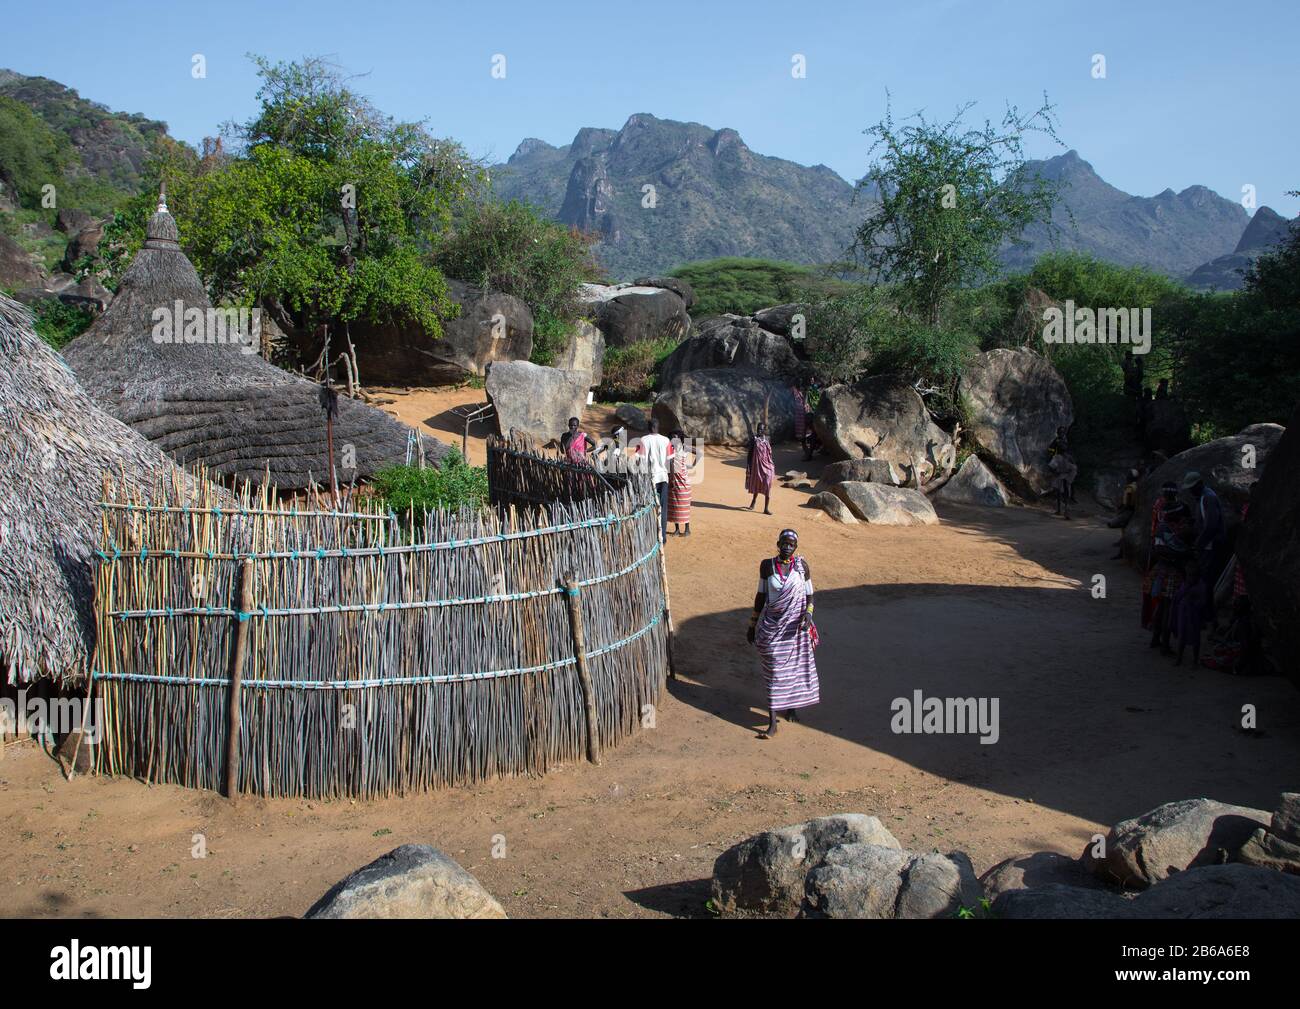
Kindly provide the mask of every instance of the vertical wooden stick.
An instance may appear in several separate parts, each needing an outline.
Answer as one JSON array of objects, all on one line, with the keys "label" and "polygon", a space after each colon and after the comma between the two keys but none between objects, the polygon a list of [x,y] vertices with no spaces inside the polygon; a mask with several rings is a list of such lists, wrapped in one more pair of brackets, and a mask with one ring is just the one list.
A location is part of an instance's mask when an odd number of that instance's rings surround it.
[{"label": "vertical wooden stick", "polygon": [[601,761],[596,705],[593,685],[587,661],[581,601],[581,590],[574,572],[568,570],[565,574],[563,583],[568,602],[575,657],[586,713],[588,735],[587,742],[588,758],[590,762],[599,766]]},{"label": "vertical wooden stick", "polygon": [[664,600],[663,614],[666,624],[667,657],[668,661],[669,678],[676,680],[675,661],[675,628],[672,617],[670,606],[669,587],[665,551],[661,546],[659,552],[659,567]]},{"label": "vertical wooden stick", "polygon": [[233,800],[237,797],[240,756],[242,672],[247,650],[249,627],[249,612],[252,607],[254,560],[248,557],[242,563],[240,577],[240,599],[238,611],[235,648],[230,675],[228,706],[228,726],[225,759],[225,774],[226,798]]}]

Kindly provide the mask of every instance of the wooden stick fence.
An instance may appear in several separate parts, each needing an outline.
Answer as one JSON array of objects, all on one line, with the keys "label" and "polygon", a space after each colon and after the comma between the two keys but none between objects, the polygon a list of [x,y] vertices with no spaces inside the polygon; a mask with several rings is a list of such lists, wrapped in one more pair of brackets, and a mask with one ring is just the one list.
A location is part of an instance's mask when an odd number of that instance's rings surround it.
[{"label": "wooden stick fence", "polygon": [[[616,482],[500,442],[489,452],[494,508],[397,520],[353,499],[333,510],[317,501],[302,509],[278,505],[273,492],[242,490],[236,507],[208,498],[154,497],[151,507],[106,490],[96,601],[98,642],[94,674],[105,717],[94,759],[99,772],[267,796],[383,796],[467,783],[498,775],[539,774],[556,763],[598,756],[641,726],[644,707],[657,701],[667,668],[666,610],[655,503],[643,480],[623,477]],[[579,594],[569,596],[562,580],[571,571]],[[575,625],[586,640],[575,655]]]}]

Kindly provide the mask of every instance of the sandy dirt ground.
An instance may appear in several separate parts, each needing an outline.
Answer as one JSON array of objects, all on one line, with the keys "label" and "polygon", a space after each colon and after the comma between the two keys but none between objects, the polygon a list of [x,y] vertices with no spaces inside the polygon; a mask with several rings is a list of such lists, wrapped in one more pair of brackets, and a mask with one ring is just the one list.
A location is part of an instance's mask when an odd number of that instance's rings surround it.
[{"label": "sandy dirt ground", "polygon": [[[1067,523],[1040,509],[940,509],[942,525],[922,528],[844,527],[804,505],[808,492],[777,488],[771,517],[747,511],[740,453],[710,450],[696,495],[692,537],[668,539],[667,556],[679,644],[679,678],[666,687],[655,726],[606,754],[603,766],[564,765],[540,779],[495,780],[470,788],[375,802],[242,799],[234,809],[218,796],[175,787],[80,776],[65,782],[56,764],[30,741],[6,747],[0,775],[0,915],[229,917],[300,915],[338,879],[401,843],[430,843],[452,854],[516,916],[705,916],[711,865],[723,849],[753,832],[839,811],[877,814],[907,848],[967,851],[980,872],[1013,853],[1048,848],[1077,855],[1093,832],[1166,801],[1204,795],[1269,810],[1278,791],[1296,788],[1300,753],[1300,693],[1280,678],[1240,679],[1166,659],[1148,650],[1137,620],[1138,577],[1110,556],[1116,536],[1093,510]],[[816,583],[822,703],[766,741],[756,738],[765,694],[755,655],[744,636],[759,565],[787,524],[797,528]],[[923,695],[997,698],[1001,736],[989,746],[973,735],[908,735],[891,732],[892,700]],[[460,440],[452,407],[484,398],[481,389],[398,393],[386,408],[407,422]],[[777,450],[777,471],[805,467],[794,445]],[[1240,729],[1242,707],[1257,710],[1258,732]],[[482,430],[477,429],[469,457],[483,461]],[[1107,577],[1105,599],[1091,593],[1095,574]],[[594,408],[589,419],[607,427],[608,408]],[[207,857],[192,857],[201,836]]]}]

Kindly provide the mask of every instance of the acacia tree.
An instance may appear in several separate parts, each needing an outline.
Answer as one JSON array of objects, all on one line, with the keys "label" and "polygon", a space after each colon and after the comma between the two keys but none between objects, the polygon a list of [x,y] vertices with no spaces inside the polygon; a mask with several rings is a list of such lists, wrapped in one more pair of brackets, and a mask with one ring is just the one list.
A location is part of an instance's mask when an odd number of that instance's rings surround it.
[{"label": "acacia tree", "polygon": [[1044,98],[1041,108],[1026,116],[1009,105],[999,125],[986,120],[982,128],[968,128],[963,121],[974,103],[964,104],[946,123],[931,122],[920,112],[897,124],[889,107],[879,123],[863,132],[875,138],[868,155],[875,158],[858,186],[875,200],[868,218],[857,228],[854,249],[874,279],[892,284],[903,312],[930,326],[938,325],[944,300],[956,288],[981,281],[998,271],[997,251],[1007,241],[1021,245],[1020,233],[1033,222],[1049,222],[1058,184],[1027,171],[1022,142],[1031,133],[1043,133],[1058,143],[1053,107]]}]

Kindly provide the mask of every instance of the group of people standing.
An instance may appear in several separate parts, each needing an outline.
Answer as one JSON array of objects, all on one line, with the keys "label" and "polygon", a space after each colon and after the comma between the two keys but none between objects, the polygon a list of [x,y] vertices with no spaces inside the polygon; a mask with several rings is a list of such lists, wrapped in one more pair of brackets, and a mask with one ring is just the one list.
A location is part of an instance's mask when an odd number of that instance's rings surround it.
[{"label": "group of people standing", "polygon": [[[1141,619],[1143,628],[1151,631],[1150,646],[1175,657],[1175,663],[1181,665],[1189,646],[1194,664],[1200,664],[1202,635],[1207,626],[1217,628],[1216,599],[1229,562],[1228,535],[1224,502],[1196,471],[1184,475],[1181,489],[1187,498],[1180,498],[1178,484],[1166,482],[1152,508],[1150,524],[1150,545],[1144,574]],[[1218,668],[1226,664],[1235,672],[1251,646],[1249,598],[1243,573],[1234,563],[1231,591],[1231,618],[1206,663]],[[1227,595],[1228,586],[1224,583],[1221,594]]]},{"label": "group of people standing", "polygon": [[561,449],[567,461],[577,465],[596,465],[604,472],[625,472],[636,466],[641,466],[650,477],[659,501],[662,541],[666,543],[668,523],[673,523],[673,535],[691,535],[690,527],[692,498],[691,471],[697,460],[684,432],[678,428],[669,436],[662,435],[658,418],[650,418],[648,433],[629,443],[626,427],[620,423],[611,429],[607,443],[598,442],[581,429],[579,419],[573,416],[560,440]]}]

